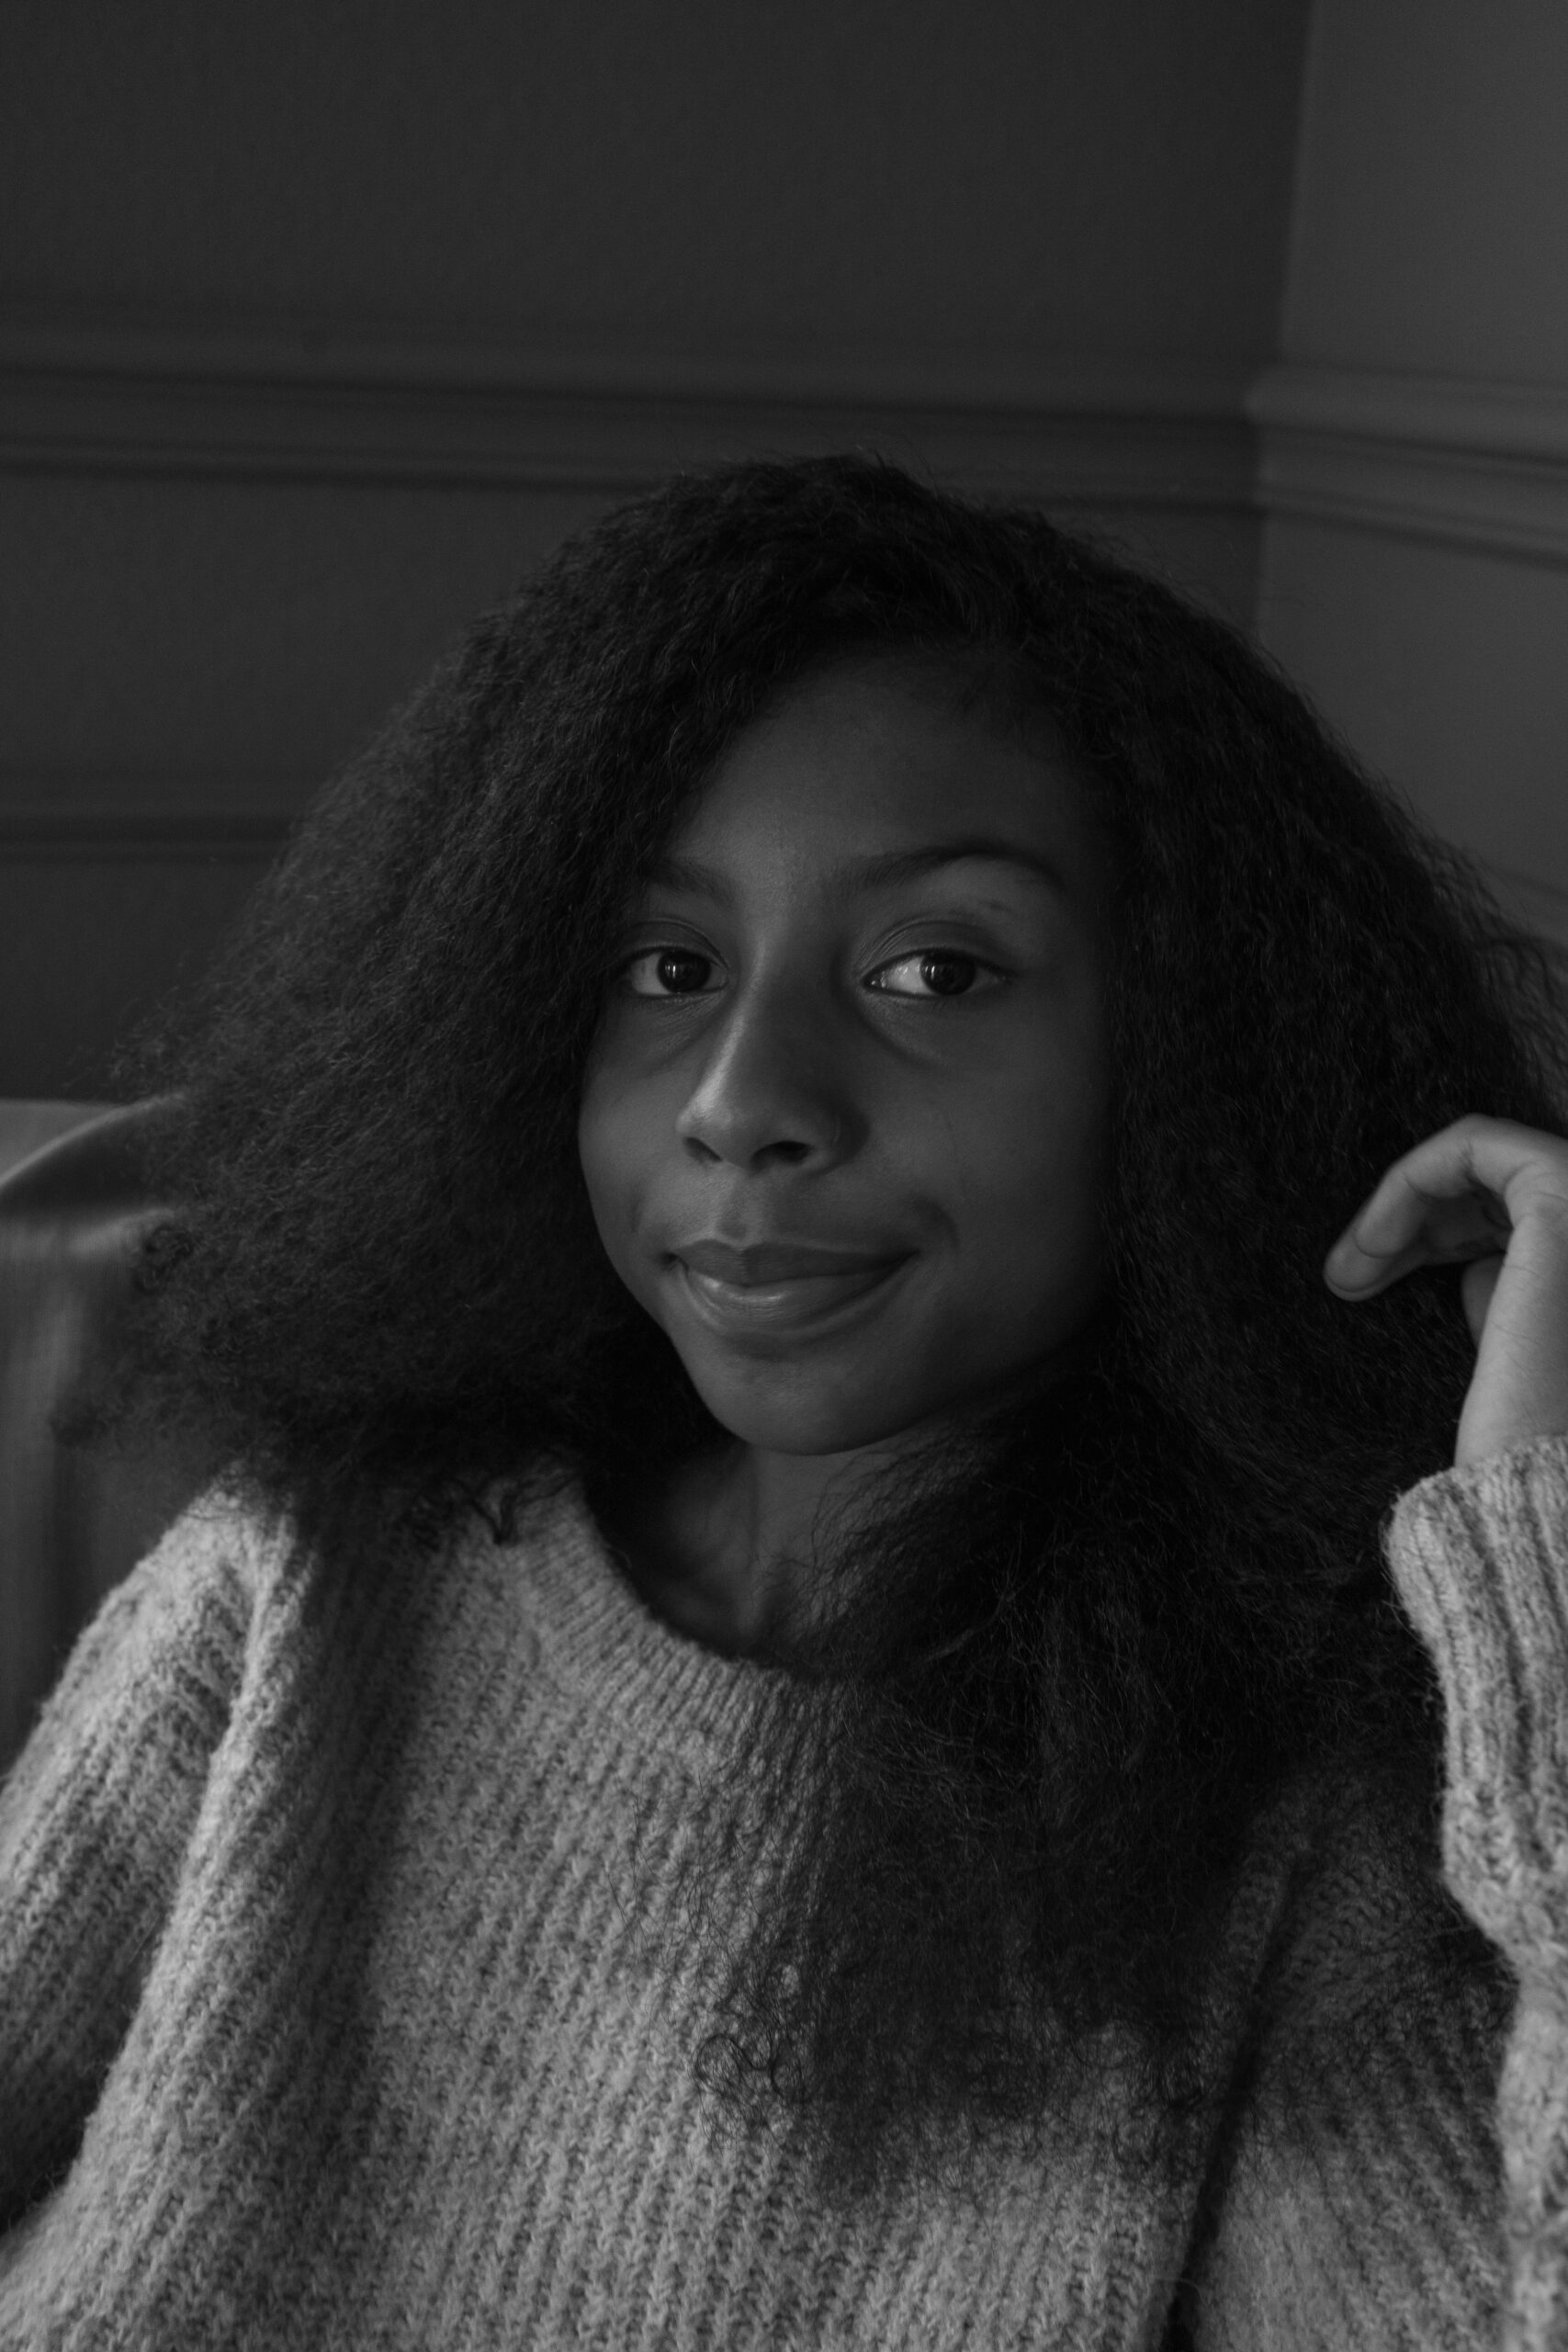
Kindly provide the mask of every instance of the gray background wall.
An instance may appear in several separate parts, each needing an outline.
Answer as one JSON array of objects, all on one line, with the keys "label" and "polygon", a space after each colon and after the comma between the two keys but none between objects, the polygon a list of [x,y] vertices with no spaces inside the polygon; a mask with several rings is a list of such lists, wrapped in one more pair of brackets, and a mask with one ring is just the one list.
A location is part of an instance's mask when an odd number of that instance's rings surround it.
[{"label": "gray background wall", "polygon": [[684,458],[870,442],[964,485],[1024,491],[1101,528],[1276,646],[1367,753],[1568,936],[1559,639],[1568,555],[1562,119],[1568,22],[1550,1],[1366,0],[1097,0],[1094,6],[888,0],[639,0],[197,6],[195,0],[12,0],[0,51],[0,1093],[103,1096],[114,1042],[181,967],[197,964],[310,793],[461,627],[571,526]]},{"label": "gray background wall", "polygon": [[1267,641],[1317,695],[1365,757],[1399,781],[1438,829],[1481,855],[1517,912],[1568,941],[1568,9],[1552,0],[1316,0],[1303,86],[1300,156],[1278,364],[1258,385],[1252,408],[1265,426],[1260,490],[1266,522],[1258,621]]}]

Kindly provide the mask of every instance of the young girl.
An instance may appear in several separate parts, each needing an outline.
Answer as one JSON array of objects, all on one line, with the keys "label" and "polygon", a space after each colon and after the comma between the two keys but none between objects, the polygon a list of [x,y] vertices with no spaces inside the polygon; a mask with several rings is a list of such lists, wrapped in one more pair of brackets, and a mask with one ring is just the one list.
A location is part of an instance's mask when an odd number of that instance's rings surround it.
[{"label": "young girl", "polygon": [[228,1466],[85,1634],[0,1803],[0,2342],[7,2346],[1225,2347],[1568,2345],[1568,1084],[1551,967],[1235,635],[1024,509],[986,509],[842,458],[685,478],[583,534],[469,639],[320,803],[187,1029],[145,1072],[170,1097],[152,1177],[173,1207],[148,1241],[118,1419],[195,1435]]}]

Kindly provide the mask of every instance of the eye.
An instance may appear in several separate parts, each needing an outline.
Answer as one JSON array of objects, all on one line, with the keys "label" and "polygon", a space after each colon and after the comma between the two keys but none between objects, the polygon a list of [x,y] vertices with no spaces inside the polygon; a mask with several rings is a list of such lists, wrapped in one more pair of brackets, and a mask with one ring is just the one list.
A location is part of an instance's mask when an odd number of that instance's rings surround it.
[{"label": "eye", "polygon": [[[927,1003],[972,994],[977,975],[989,975],[993,983],[1003,977],[997,968],[965,951],[950,948],[930,948],[913,952],[879,967],[867,984],[875,992]],[[700,972],[712,967],[713,959],[701,952],[677,944],[646,949],[622,962],[614,974],[617,985],[644,1001],[671,1002],[709,993],[701,984]],[[888,984],[885,976],[912,967],[930,995]]]},{"label": "eye", "polygon": [[880,992],[902,996],[906,990],[886,988],[880,976],[915,967],[920,981],[932,991],[932,999],[913,998],[919,1002],[971,994],[976,975],[985,973],[999,978],[997,968],[965,951],[947,948],[931,948],[914,952],[880,967],[870,984]]},{"label": "eye", "polygon": [[[702,993],[699,988],[684,984],[693,967],[709,967],[712,959],[687,946],[668,945],[644,950],[618,967],[615,976],[616,982],[635,996],[660,1001]],[[638,986],[634,977],[641,967],[652,966],[657,978],[664,986]]]}]

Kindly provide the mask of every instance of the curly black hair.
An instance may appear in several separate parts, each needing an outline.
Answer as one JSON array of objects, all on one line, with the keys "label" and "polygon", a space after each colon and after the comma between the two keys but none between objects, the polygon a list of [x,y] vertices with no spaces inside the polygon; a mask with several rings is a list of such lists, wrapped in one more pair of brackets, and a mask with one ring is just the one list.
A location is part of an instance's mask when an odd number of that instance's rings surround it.
[{"label": "curly black hair", "polygon": [[619,1284],[594,1231],[575,1147],[578,1094],[625,906],[729,744],[799,683],[834,665],[895,658],[1008,724],[1048,719],[1112,850],[1116,880],[1107,1298],[1078,1366],[886,1480],[828,1548],[832,1635],[791,1659],[822,1702],[772,1750],[769,1820],[809,1815],[812,1832],[758,1860],[769,1894],[704,2059],[726,2098],[784,2107],[843,2180],[1042,2114],[1104,2027],[1128,2031],[1155,2111],[1195,2098],[1205,1971],[1258,1809],[1307,1775],[1375,1771],[1399,1790],[1435,1895],[1439,1718],[1430,1668],[1391,1592],[1380,1535],[1397,1494],[1449,1463],[1473,1357],[1454,1268],[1427,1269],[1352,1309],[1325,1288],[1323,1255],[1388,1163],[1425,1135],[1472,1111],[1562,1131],[1568,1097],[1559,979],[1545,949],[1503,916],[1476,866],[1359,769],[1298,694],[1240,634],[1028,506],[978,504],[860,454],[685,474],[578,535],[467,639],[319,800],[197,1001],[141,1050],[134,1083],[169,1095],[154,1173],[173,1207],[146,1242],[131,1385],[138,1410],[194,1428],[308,1544],[368,1575],[390,1531],[441,1551],[479,1512],[504,1540],[525,1497],[575,1478],[590,1496],[722,1438],[666,1338]]}]

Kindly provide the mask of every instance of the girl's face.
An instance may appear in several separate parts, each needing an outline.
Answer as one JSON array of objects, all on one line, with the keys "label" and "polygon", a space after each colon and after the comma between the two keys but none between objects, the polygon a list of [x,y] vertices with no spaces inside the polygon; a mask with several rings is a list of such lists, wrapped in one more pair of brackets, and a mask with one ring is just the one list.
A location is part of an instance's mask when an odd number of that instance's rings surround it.
[{"label": "girl's face", "polygon": [[709,1411],[740,1441],[773,1453],[820,1455],[873,1445],[1004,1394],[1074,1340],[1101,1292],[1099,1207],[1109,1080],[1103,965],[1110,871],[1070,773],[1049,754],[873,665],[817,679],[734,745],[629,914],[583,1087],[578,1141],[593,1216],[612,1265],[671,1341]]}]

